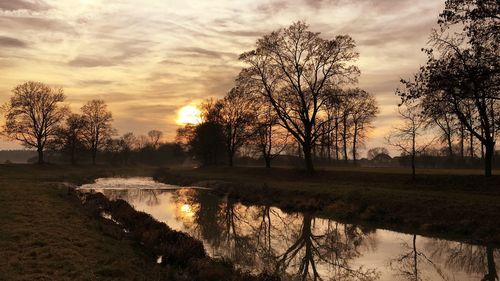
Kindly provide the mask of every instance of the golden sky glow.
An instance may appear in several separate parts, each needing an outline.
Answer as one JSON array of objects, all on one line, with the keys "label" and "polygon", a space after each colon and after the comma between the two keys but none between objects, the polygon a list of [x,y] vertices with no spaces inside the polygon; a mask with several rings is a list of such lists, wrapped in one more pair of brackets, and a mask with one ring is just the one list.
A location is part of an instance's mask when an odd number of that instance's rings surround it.
[{"label": "golden sky glow", "polygon": [[[90,98],[101,98],[107,102],[114,115],[114,123],[120,134],[131,131],[141,135],[152,129],[162,130],[171,141],[179,124],[178,110],[187,105],[198,104],[207,97],[221,97],[232,87],[234,78],[243,65],[236,59],[240,53],[253,49],[256,39],[264,34],[298,20],[306,20],[311,26],[311,30],[321,32],[325,38],[347,33],[356,40],[360,57],[357,64],[362,72],[358,86],[375,94],[382,109],[367,147],[383,144],[383,137],[394,121],[397,98],[393,94],[401,77],[409,77],[426,59],[419,49],[425,45],[430,31],[434,26],[443,3],[437,0],[361,0],[357,1],[337,0],[299,0],[295,1],[275,0],[227,0],[199,1],[149,0],[144,1],[126,0],[115,1],[99,0],[9,0],[0,2],[0,103],[6,102],[14,86],[28,80],[36,80],[64,88],[71,106],[75,111]],[[17,147],[11,143],[1,141],[0,149]]]}]

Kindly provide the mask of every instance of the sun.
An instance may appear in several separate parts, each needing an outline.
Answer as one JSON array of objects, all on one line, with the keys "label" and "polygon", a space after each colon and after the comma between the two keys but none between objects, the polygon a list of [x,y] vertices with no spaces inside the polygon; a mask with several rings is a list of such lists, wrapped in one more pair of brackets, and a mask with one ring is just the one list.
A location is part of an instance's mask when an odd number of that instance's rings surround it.
[{"label": "sun", "polygon": [[176,122],[180,125],[195,124],[197,124],[201,122],[201,111],[194,105],[186,105],[179,110],[177,114],[177,118]]}]

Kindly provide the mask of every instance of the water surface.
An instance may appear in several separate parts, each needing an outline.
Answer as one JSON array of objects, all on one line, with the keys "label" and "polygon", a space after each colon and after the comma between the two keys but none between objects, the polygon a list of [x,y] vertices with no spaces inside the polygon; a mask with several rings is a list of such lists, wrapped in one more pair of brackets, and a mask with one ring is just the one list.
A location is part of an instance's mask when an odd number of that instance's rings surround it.
[{"label": "water surface", "polygon": [[183,231],[202,241],[209,255],[229,259],[239,268],[257,273],[264,271],[281,273],[283,280],[484,280],[493,281],[498,275],[496,266],[500,261],[500,250],[495,248],[414,235],[379,229],[366,229],[359,225],[342,223],[331,219],[317,217],[314,213],[286,213],[275,207],[263,205],[245,205],[224,197],[217,196],[208,190],[181,187],[154,182],[151,178],[110,178],[97,180],[95,184],[81,186],[85,189],[101,192],[111,199],[124,199],[138,210],[146,212],[174,229]]}]

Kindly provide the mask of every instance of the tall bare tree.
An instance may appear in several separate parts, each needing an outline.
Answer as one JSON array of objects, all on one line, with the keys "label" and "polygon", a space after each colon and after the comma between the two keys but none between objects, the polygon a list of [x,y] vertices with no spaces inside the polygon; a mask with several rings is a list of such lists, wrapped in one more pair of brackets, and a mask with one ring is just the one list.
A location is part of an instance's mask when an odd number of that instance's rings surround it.
[{"label": "tall bare tree", "polygon": [[359,89],[353,89],[355,93],[351,102],[353,103],[351,114],[352,118],[352,149],[353,161],[357,161],[357,149],[359,145],[363,140],[366,136],[366,132],[371,128],[371,125],[376,116],[379,112],[379,110],[374,96],[363,90]]},{"label": "tall bare tree", "polygon": [[17,86],[12,90],[13,95],[8,103],[4,106],[5,114],[5,124],[3,128],[3,134],[12,140],[16,140],[26,147],[36,148],[38,155],[38,164],[44,164],[44,149],[47,143],[56,137],[57,130],[68,111],[67,107],[59,105],[66,99],[62,89],[58,88],[54,88],[40,82],[30,81]]},{"label": "tall bare tree", "polygon": [[252,133],[250,128],[255,119],[255,103],[251,96],[246,91],[243,87],[236,86],[220,101],[221,105],[220,116],[220,122],[223,128],[225,137],[225,143],[229,166],[233,166],[233,159],[239,148],[251,137]]},{"label": "tall bare tree", "polygon": [[399,126],[393,129],[386,138],[388,144],[397,148],[405,155],[409,155],[411,159],[412,178],[415,179],[416,171],[415,159],[417,155],[425,151],[433,142],[428,140],[423,140],[423,130],[425,127],[425,120],[422,115],[418,106],[405,103],[398,107],[398,113],[403,123]]},{"label": "tall bare tree", "polygon": [[271,161],[279,155],[287,146],[287,144],[289,133],[280,126],[279,125],[279,119],[276,115],[271,105],[265,100],[261,100],[257,107],[256,120],[253,125],[253,131],[255,143],[265,162],[266,168],[271,168]]},{"label": "tall bare tree", "polygon": [[359,72],[358,68],[350,64],[359,56],[355,49],[355,43],[351,37],[345,35],[337,36],[331,40],[322,39],[319,34],[308,30],[308,25],[302,22],[297,22],[286,28],[275,31],[259,39],[255,50],[244,53],[240,56],[241,60],[247,63],[249,67],[243,70],[240,76],[249,84],[255,85],[255,91],[265,96],[271,104],[279,117],[281,125],[288,130],[301,146],[304,154],[305,165],[308,172],[314,172],[312,153],[313,147],[325,131],[323,127],[328,120],[318,122],[320,113],[325,107],[327,89],[332,88],[346,82],[354,82]]},{"label": "tall bare tree", "polygon": [[108,139],[114,134],[114,130],[111,124],[112,120],[112,113],[107,108],[106,103],[102,100],[91,100],[82,107],[82,115],[85,122],[85,125],[83,133],[85,142],[91,152],[92,159],[92,163],[96,165],[96,157],[99,150],[104,147]]}]

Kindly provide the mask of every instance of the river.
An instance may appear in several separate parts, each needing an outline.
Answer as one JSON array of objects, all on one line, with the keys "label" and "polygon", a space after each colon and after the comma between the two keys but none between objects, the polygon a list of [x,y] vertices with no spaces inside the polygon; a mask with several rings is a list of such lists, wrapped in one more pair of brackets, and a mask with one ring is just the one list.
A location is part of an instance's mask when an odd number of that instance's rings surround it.
[{"label": "river", "polygon": [[498,274],[497,266],[500,262],[500,249],[381,229],[366,228],[361,225],[343,223],[311,213],[287,213],[275,207],[263,205],[245,205],[225,197],[221,197],[206,189],[170,185],[156,182],[149,178],[106,178],[81,186],[82,190],[101,192],[110,199],[122,199],[127,201],[137,210],[148,213],[158,220],[164,222],[173,229],[185,232],[202,241],[208,254],[213,257],[229,259],[240,269],[257,273],[264,271],[279,272],[284,280],[479,280],[493,281]]}]

